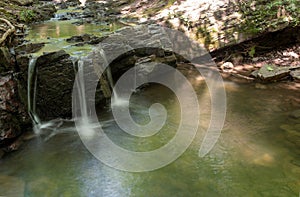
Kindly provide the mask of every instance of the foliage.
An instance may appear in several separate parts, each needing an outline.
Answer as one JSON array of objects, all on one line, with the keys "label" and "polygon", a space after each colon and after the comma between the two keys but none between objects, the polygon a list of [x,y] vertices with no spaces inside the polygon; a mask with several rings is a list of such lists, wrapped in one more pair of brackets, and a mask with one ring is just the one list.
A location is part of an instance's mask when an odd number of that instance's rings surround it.
[{"label": "foliage", "polygon": [[269,71],[273,71],[274,70],[271,65],[267,65],[267,70]]},{"label": "foliage", "polygon": [[255,54],[256,50],[256,46],[252,46],[248,52],[248,55],[253,58]]},{"label": "foliage", "polygon": [[275,30],[282,27],[291,26],[296,26],[300,24],[300,0],[257,0],[255,1],[241,1],[240,4],[241,13],[243,17],[243,22],[241,26],[244,32],[252,34],[262,33],[262,32]]},{"label": "foliage", "polygon": [[36,15],[33,10],[23,10],[22,12],[21,10],[20,16],[20,20],[26,23],[30,23],[29,22],[33,21]]}]

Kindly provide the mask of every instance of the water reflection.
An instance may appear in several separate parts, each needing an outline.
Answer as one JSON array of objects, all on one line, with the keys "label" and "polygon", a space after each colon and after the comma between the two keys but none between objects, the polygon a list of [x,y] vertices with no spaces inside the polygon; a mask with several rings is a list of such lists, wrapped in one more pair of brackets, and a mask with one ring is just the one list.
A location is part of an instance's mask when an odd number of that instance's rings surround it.
[{"label": "water reflection", "polygon": [[[194,85],[199,92],[199,100],[202,112],[202,125],[196,138],[189,149],[175,162],[161,169],[152,172],[140,173],[128,173],[115,170],[105,166],[91,155],[82,144],[76,132],[72,131],[58,134],[45,142],[41,139],[36,139],[25,145],[22,150],[8,156],[0,164],[0,176],[11,176],[26,183],[25,190],[27,196],[42,196],[46,193],[50,196],[144,196],[150,194],[154,196],[297,196],[300,185],[299,179],[300,173],[298,148],[287,140],[287,133],[279,127],[283,124],[299,124],[299,120],[291,119],[288,114],[300,104],[290,105],[289,100],[299,98],[299,92],[278,88],[274,85],[269,85],[267,90],[257,90],[254,85],[242,85],[227,83],[226,87],[228,98],[228,114],[225,127],[217,144],[209,155],[203,158],[198,157],[199,146],[202,139],[201,132],[205,131],[205,126],[209,121],[209,107],[206,106],[209,99],[204,83]],[[147,121],[145,109],[152,103],[158,101],[164,104],[172,115],[168,121],[169,126],[165,127],[158,135],[147,139],[133,138],[123,132],[111,121],[111,111],[101,110],[101,121],[105,120],[111,122],[105,129],[106,134],[116,143],[129,149],[143,151],[158,147],[164,144],[175,134],[177,117],[181,116],[176,98],[161,86],[151,86],[133,96],[131,106],[134,118],[139,121]]]}]

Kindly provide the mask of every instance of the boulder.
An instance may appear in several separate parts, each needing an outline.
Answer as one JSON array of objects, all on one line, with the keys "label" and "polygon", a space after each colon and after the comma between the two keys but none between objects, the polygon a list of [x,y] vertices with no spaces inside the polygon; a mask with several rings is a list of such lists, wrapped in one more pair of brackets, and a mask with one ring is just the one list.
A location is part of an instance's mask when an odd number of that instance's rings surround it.
[{"label": "boulder", "polygon": [[36,101],[36,107],[38,116],[43,120],[48,120],[58,118],[70,118],[72,113],[72,95],[73,85],[75,77],[75,72],[72,60],[70,59],[70,55],[62,50],[45,54],[37,58],[36,64],[37,74],[38,72],[37,78]]}]

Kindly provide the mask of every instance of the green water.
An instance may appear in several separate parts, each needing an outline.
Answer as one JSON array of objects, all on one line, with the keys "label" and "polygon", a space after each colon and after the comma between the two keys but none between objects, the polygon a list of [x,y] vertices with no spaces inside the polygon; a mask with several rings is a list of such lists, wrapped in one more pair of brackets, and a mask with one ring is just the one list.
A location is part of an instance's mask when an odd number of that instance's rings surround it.
[{"label": "green water", "polygon": [[[76,25],[72,23],[79,22],[81,21],[76,19],[70,20],[57,20],[53,19],[42,23],[31,26],[25,39],[31,42],[36,43],[46,43],[45,47],[38,51],[36,55],[40,55],[44,52],[51,52],[63,49],[68,53],[73,56],[82,56],[86,55],[91,51],[92,47],[91,45],[78,46],[74,47],[73,45],[77,43],[69,43],[65,41],[72,36],[80,35],[85,34],[92,34],[100,37],[118,29],[123,26],[125,26],[118,22],[106,23],[101,24],[103,25],[98,25],[87,23],[80,25]],[[61,10],[57,13],[60,14],[67,12],[82,12],[82,10],[69,9],[67,10]]]},{"label": "green water", "polygon": [[[165,196],[299,196],[300,186],[299,147],[289,141],[288,134],[279,127],[284,124],[295,125],[300,123],[300,121],[289,117],[290,112],[299,107],[299,91],[291,90],[274,85],[270,85],[264,90],[257,89],[252,85],[243,85],[227,82],[226,87],[228,106],[226,123],[219,141],[211,152],[203,158],[198,158],[198,152],[203,135],[203,129],[207,128],[209,120],[209,94],[203,82],[195,82],[194,86],[198,93],[201,112],[201,126],[193,143],[181,157],[169,165],[158,170],[142,173],[132,173],[119,171],[106,166],[92,156],[83,145],[74,129],[66,124],[62,127],[66,129],[45,142],[45,137],[37,138],[24,145],[22,149],[4,158],[0,164],[0,179],[7,176],[17,178],[22,184],[12,183],[4,188],[0,186],[0,190],[4,196],[9,188],[16,187],[24,187],[24,196]],[[167,124],[156,136],[144,139],[131,137],[123,132],[113,123],[105,128],[105,133],[117,144],[128,149],[143,151],[154,149],[166,143],[174,134],[179,112],[178,103],[174,95],[162,86],[154,85],[134,95],[131,100],[131,108],[133,116],[139,122],[147,121],[146,109],[152,102],[159,102],[165,105],[171,115],[168,119]],[[104,110],[99,110],[99,117],[100,121],[111,120],[111,112]]]},{"label": "green water", "polygon": [[[92,156],[82,143],[72,123],[64,123],[53,137],[47,140],[48,133],[28,141],[17,151],[0,160],[0,196],[24,196],[28,197],[55,196],[67,197],[72,196],[118,197],[137,196],[210,196],[250,196],[267,196],[298,197],[300,189],[300,154],[299,145],[295,144],[290,133],[282,129],[282,125],[288,125],[294,128],[299,128],[300,120],[291,118],[289,113],[300,108],[300,91],[281,84],[274,84],[266,85],[266,89],[257,89],[254,84],[238,84],[231,82],[225,82],[228,108],[226,121],[219,140],[211,152],[203,158],[198,157],[198,152],[210,119],[210,100],[208,90],[204,82],[197,76],[192,75],[188,69],[183,69],[193,85],[198,95],[201,113],[200,126],[196,137],[191,145],[183,155],[174,162],[167,166],[151,172],[137,173],[122,172],[106,166]],[[111,121],[109,125],[105,127],[105,132],[113,142],[130,150],[142,151],[153,150],[167,143],[175,134],[180,116],[180,107],[175,95],[167,89],[158,85],[152,85],[132,96],[130,105],[133,118],[140,123],[145,123],[149,121],[148,108],[153,102],[159,102],[165,106],[169,114],[166,124],[158,134],[148,138],[135,138],[121,131],[114,122],[110,111],[106,109],[100,109],[98,114],[101,121]],[[52,51],[63,48],[72,54],[82,55],[90,51],[90,46],[84,46],[88,49],[69,46],[63,39],[84,33],[91,33],[97,35],[103,35],[102,27],[92,25],[76,26],[67,21],[50,21],[32,27],[27,38],[35,42],[49,42],[39,53],[46,51]]]}]

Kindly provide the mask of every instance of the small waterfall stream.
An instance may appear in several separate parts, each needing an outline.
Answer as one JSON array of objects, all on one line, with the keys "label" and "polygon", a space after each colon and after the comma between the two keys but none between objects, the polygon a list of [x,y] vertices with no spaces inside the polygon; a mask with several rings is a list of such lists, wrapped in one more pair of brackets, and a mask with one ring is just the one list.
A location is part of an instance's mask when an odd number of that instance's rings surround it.
[{"label": "small waterfall stream", "polygon": [[128,102],[122,99],[118,94],[115,88],[114,89],[115,84],[112,76],[112,72],[107,59],[105,52],[103,50],[99,50],[99,52],[104,62],[102,63],[107,66],[106,69],[106,76],[109,83],[111,89],[113,93],[111,96],[112,105],[118,106],[123,105],[128,103]]},{"label": "small waterfall stream", "polygon": [[41,134],[42,129],[47,129],[52,131],[52,133],[46,138],[44,139],[46,140],[53,136],[57,133],[57,129],[62,125],[65,120],[61,119],[55,119],[50,121],[44,122],[41,120],[36,111],[36,103],[38,80],[38,69],[36,65],[37,60],[38,58],[37,56],[33,56],[30,60],[29,62],[28,69],[27,92],[27,100],[28,112],[31,119],[32,120],[33,128],[34,133],[38,135]]},{"label": "small waterfall stream", "polygon": [[36,112],[36,98],[37,80],[37,70],[36,65],[37,57],[32,57],[30,60],[28,68],[28,78],[27,91],[28,112],[32,121],[35,124],[33,125],[37,125],[41,124],[41,122]]}]

